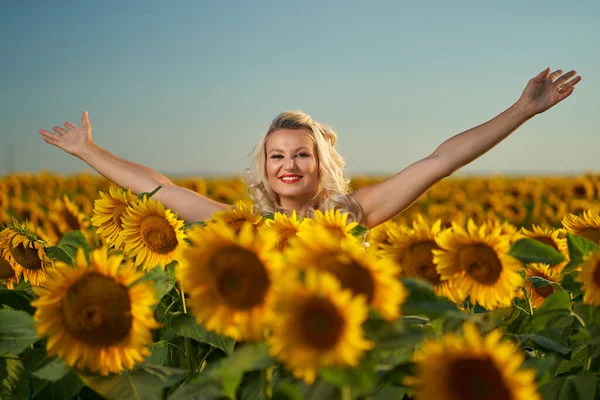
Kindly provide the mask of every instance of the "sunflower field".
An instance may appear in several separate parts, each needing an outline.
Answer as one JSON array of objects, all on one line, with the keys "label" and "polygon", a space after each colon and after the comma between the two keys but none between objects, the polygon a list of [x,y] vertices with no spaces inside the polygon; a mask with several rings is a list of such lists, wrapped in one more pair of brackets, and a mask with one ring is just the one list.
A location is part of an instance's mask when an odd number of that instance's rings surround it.
[{"label": "sunflower field", "polygon": [[[312,218],[281,214],[260,216],[245,197],[246,187],[236,176],[227,179],[177,178],[172,182],[231,206],[206,221],[185,222],[152,197],[158,191],[136,195],[92,174],[65,176],[41,173],[4,175],[0,180],[0,399],[344,399],[506,400],[553,399],[600,399],[600,175],[588,174],[575,177],[472,177],[443,179],[400,215],[370,231],[339,211],[315,212]],[[381,178],[353,176],[353,188],[377,183]]]}]

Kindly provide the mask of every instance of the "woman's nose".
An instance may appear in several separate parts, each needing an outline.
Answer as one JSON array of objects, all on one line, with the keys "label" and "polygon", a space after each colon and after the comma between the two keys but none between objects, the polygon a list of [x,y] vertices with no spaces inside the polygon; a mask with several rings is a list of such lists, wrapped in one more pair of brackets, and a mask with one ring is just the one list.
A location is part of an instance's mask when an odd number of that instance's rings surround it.
[{"label": "woman's nose", "polygon": [[290,169],[294,169],[295,167],[295,160],[292,156],[291,158],[287,159],[286,164],[286,168]]}]

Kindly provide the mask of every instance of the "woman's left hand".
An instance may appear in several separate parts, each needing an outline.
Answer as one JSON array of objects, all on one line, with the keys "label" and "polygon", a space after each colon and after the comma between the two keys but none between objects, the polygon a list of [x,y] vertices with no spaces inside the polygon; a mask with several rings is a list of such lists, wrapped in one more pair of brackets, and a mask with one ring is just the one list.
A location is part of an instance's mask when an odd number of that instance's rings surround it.
[{"label": "woman's left hand", "polygon": [[573,93],[575,85],[581,80],[581,76],[577,76],[576,70],[572,70],[564,74],[560,69],[550,73],[550,68],[547,68],[538,75],[530,80],[527,85],[518,101],[530,116],[534,116],[547,110],[571,95]]}]

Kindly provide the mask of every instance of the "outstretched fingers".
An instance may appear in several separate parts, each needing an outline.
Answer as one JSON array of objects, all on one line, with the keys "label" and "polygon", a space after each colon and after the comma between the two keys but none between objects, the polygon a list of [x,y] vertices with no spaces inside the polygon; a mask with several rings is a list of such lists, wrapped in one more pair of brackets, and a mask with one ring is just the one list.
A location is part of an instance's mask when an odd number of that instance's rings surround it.
[{"label": "outstretched fingers", "polygon": [[57,134],[52,133],[44,130],[38,130],[41,135],[44,141],[55,146],[58,146],[60,142],[60,136]]},{"label": "outstretched fingers", "polygon": [[61,135],[67,132],[67,130],[59,126],[54,126],[53,129],[57,134]]},{"label": "outstretched fingers", "polygon": [[550,81],[550,82],[554,82],[563,74],[563,70],[560,69],[553,72],[549,75],[547,79],[551,80]]}]

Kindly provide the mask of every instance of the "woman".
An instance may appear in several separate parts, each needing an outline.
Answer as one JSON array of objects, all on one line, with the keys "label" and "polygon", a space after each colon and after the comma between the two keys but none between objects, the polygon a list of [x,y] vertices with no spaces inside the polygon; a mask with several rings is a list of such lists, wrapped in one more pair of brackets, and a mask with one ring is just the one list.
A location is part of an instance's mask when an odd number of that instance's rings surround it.
[{"label": "woman", "polygon": [[[407,208],[434,184],[484,154],[509,135],[530,118],[547,110],[571,95],[575,86],[581,79],[574,70],[563,74],[562,69],[552,72],[547,68],[529,81],[519,99],[509,108],[489,121],[450,138],[443,143],[429,156],[412,164],[389,179],[348,193],[348,182],[343,173],[344,162],[334,147],[337,137],[329,127],[312,121],[308,115],[298,112],[284,112],[274,119],[264,138],[255,148],[249,193],[262,215],[272,212],[296,210],[299,216],[309,216],[313,209],[339,208],[352,214],[357,221],[369,228],[379,225]],[[55,126],[53,132],[39,131],[45,141],[81,159],[114,183],[135,193],[150,192],[158,186],[163,186],[153,197],[187,221],[199,221],[208,219],[215,212],[227,209],[228,205],[214,201],[190,190],[176,185],[159,172],[117,157],[96,145],[91,138],[92,129],[87,111],[82,116],[81,128],[67,121],[63,127]]]}]

